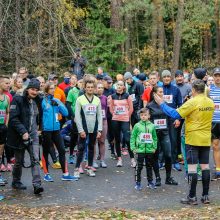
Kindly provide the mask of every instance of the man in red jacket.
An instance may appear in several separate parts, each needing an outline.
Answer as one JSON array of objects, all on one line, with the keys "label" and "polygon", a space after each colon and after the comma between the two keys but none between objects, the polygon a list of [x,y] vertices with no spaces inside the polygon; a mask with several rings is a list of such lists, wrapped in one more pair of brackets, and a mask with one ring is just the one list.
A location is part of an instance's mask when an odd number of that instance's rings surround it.
[{"label": "man in red jacket", "polygon": [[66,88],[70,86],[70,73],[69,72],[65,72],[64,75],[64,81],[57,86],[64,91],[65,91]]}]

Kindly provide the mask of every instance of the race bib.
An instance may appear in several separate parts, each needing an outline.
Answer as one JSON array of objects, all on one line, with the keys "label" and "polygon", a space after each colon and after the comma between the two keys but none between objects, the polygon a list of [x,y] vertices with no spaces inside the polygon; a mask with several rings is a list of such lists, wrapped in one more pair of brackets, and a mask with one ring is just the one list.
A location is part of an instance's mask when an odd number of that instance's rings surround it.
[{"label": "race bib", "polygon": [[88,115],[95,115],[96,114],[96,110],[97,110],[95,105],[86,105],[85,109],[85,113]]},{"label": "race bib", "polygon": [[143,143],[149,143],[149,144],[153,143],[152,136],[150,133],[141,133],[140,136],[140,142]]},{"label": "race bib", "polygon": [[219,111],[220,109],[220,103],[216,104],[215,105],[215,110]]},{"label": "race bib", "polygon": [[105,118],[106,117],[105,110],[102,110],[102,118]]},{"label": "race bib", "polygon": [[136,101],[136,99],[135,94],[131,94],[130,96],[131,96],[132,101]]},{"label": "race bib", "polygon": [[120,115],[125,114],[125,106],[116,106],[115,109],[115,114]]},{"label": "race bib", "polygon": [[155,121],[154,119],[154,124],[156,129],[166,129],[167,127],[167,123],[166,119],[156,119]]},{"label": "race bib", "polygon": [[173,103],[173,95],[164,95],[163,98],[165,102],[169,103]]},{"label": "race bib", "polygon": [[6,110],[0,110],[0,124],[4,124],[5,120],[6,112]]}]

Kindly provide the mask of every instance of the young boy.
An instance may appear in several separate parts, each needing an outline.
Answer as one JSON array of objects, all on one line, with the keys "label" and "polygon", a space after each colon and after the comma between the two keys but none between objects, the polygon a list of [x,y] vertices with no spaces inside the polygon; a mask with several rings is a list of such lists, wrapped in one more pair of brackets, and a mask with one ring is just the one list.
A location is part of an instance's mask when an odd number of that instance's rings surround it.
[{"label": "young boy", "polygon": [[157,137],[155,127],[149,120],[150,117],[149,110],[143,107],[140,111],[140,117],[141,121],[134,126],[132,133],[130,142],[131,146],[131,150],[135,153],[137,153],[137,164],[136,177],[135,179],[136,183],[135,188],[136,190],[140,190],[142,189],[141,182],[141,172],[143,168],[144,160],[145,160],[147,175],[148,183],[148,187],[154,189],[156,188],[153,182],[152,166],[154,158],[154,154],[157,148]]}]

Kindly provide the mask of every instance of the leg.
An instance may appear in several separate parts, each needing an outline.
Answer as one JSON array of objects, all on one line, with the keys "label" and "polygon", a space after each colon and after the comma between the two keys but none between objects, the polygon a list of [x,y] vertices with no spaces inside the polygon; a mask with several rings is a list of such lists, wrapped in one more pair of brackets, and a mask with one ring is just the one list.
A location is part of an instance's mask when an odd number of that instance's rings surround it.
[{"label": "leg", "polygon": [[63,173],[68,173],[67,162],[66,163],[65,153],[65,149],[64,145],[63,140],[60,134],[60,131],[53,131],[52,135],[52,139],[59,153],[59,162],[60,162]]},{"label": "leg", "polygon": [[98,140],[100,152],[101,161],[104,160],[105,156],[105,141],[107,133],[107,120],[103,120],[103,128],[101,138]]},{"label": "leg", "polygon": [[78,131],[76,126],[76,122],[75,124],[74,120],[72,120],[72,127],[71,132],[70,147],[70,155],[73,155],[74,149],[77,144],[78,138]]},{"label": "leg", "polygon": [[123,135],[125,139],[126,145],[127,145],[129,154],[131,159],[135,158],[134,157],[134,155],[130,148],[130,123],[128,122],[121,122],[122,126],[121,127]]},{"label": "leg", "polygon": [[142,182],[141,181],[141,172],[143,168],[144,156],[146,155],[142,154],[138,154],[137,161],[137,172],[135,181],[138,183]]},{"label": "leg", "polygon": [[83,159],[84,151],[86,147],[86,143],[87,137],[85,138],[81,138],[79,135],[78,147],[78,151],[76,165],[76,166],[74,167],[79,168],[81,163]]},{"label": "leg", "polygon": [[152,183],[153,181],[153,175],[152,168],[154,156],[154,154],[147,154],[145,157],[146,168],[147,176],[148,183]]},{"label": "leg", "polygon": [[115,154],[114,143],[114,132],[112,122],[112,118],[108,118],[107,121],[108,127],[108,131],[107,135],[108,141],[110,145],[111,150],[111,154]]},{"label": "leg", "polygon": [[49,160],[48,162],[48,157],[50,150],[51,146],[53,146],[52,137],[52,132],[46,131],[45,132],[44,130],[43,135],[42,147],[43,149],[42,163],[44,174],[50,173],[49,172],[48,168]]},{"label": "leg", "polygon": [[121,122],[117,121],[112,121],[112,126],[114,134],[115,142],[116,151],[118,158],[122,159],[121,158],[121,150],[120,146],[121,136],[120,138],[121,134]]},{"label": "leg", "polygon": [[97,134],[95,133],[90,133],[89,136],[88,151],[88,165],[90,168],[93,164],[94,151],[94,147],[96,140],[96,138]]}]

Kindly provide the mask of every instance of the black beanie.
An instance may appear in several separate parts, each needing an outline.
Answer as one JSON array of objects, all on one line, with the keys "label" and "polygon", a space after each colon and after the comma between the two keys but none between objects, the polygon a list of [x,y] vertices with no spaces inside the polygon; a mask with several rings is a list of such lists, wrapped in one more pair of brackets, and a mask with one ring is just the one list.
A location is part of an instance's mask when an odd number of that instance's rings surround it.
[{"label": "black beanie", "polygon": [[38,79],[34,78],[32,78],[29,83],[26,89],[34,88],[38,90],[40,90],[40,83]]},{"label": "black beanie", "polygon": [[197,79],[201,79],[202,80],[206,75],[207,70],[204,68],[196,68],[194,71],[195,76]]}]

